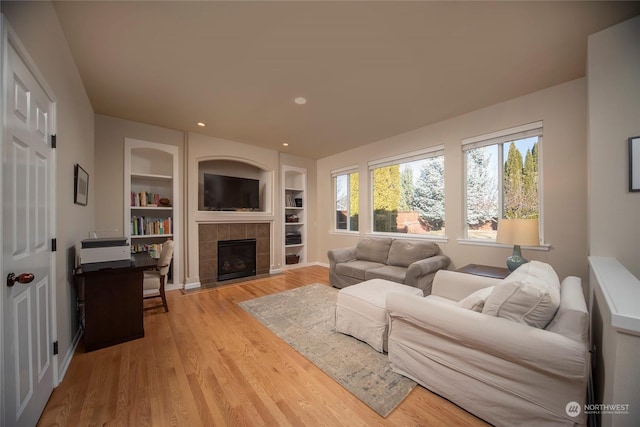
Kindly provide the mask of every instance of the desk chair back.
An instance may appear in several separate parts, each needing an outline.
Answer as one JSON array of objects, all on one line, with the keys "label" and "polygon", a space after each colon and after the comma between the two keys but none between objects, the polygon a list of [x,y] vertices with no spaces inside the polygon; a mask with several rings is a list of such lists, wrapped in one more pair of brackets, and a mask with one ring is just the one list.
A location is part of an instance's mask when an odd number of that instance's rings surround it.
[{"label": "desk chair back", "polygon": [[162,298],[162,304],[145,307],[144,310],[149,310],[163,307],[167,313],[169,311],[165,294],[165,286],[167,274],[168,274],[172,258],[175,244],[173,240],[167,240],[163,245],[156,268],[152,271],[144,271],[144,283],[143,287],[145,291],[153,290],[157,290],[158,294],[154,293],[149,295],[145,295],[143,299]]}]

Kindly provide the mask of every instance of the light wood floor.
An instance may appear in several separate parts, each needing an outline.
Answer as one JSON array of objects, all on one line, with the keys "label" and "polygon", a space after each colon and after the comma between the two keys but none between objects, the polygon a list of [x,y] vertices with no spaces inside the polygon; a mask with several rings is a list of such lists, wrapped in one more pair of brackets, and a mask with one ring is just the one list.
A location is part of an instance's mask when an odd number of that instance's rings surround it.
[{"label": "light wood floor", "polygon": [[486,426],[483,422],[449,402],[417,386],[400,406],[385,419],[356,398],[237,306],[237,302],[314,283],[328,284],[328,269],[315,266],[287,271],[283,274],[224,287],[185,294],[179,291],[168,292],[169,314],[159,310],[145,312],[145,338],[88,353],[80,345],[61,384],[55,389],[39,422],[40,426],[162,426],[166,425],[181,426],[350,426]]}]

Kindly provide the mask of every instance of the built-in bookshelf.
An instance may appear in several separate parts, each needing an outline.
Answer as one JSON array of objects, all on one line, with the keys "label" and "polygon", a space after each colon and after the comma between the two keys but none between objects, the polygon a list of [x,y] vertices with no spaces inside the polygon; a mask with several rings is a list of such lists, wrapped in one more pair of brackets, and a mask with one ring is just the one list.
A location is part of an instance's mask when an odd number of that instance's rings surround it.
[{"label": "built-in bookshelf", "polygon": [[302,265],[306,262],[306,240],[307,236],[306,229],[306,169],[283,165],[282,170],[284,213],[283,259],[285,267],[290,267]]},{"label": "built-in bookshelf", "polygon": [[130,174],[129,209],[129,227],[133,245],[133,239],[156,237],[154,236],[169,237],[173,235],[173,181],[173,177],[169,175],[148,174],[138,172]]},{"label": "built-in bookshelf", "polygon": [[164,242],[170,239],[175,240],[175,245],[172,271],[174,277],[179,277],[180,265],[177,248],[180,243],[179,236],[179,206],[178,190],[179,186],[178,163],[178,150],[175,146],[125,138],[125,228],[130,239],[131,253],[147,251],[153,258],[158,258]]}]

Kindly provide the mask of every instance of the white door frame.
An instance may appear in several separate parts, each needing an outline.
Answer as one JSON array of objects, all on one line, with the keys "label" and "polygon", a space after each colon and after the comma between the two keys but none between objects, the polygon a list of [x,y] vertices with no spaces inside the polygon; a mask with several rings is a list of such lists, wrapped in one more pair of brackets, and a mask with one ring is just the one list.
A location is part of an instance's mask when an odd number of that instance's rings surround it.
[{"label": "white door frame", "polygon": [[[0,14],[0,72],[2,88],[2,94],[6,91],[5,65],[7,60],[8,44],[11,44],[34,76],[49,99],[52,106],[49,124],[49,131],[51,135],[56,134],[57,113],[56,115],[57,101],[54,94],[43,75],[39,71],[35,63],[5,17]],[[57,153],[55,148],[52,153],[50,168],[49,184],[51,197],[49,214],[50,228],[50,239],[56,237],[56,198]],[[56,252],[51,251],[50,256],[50,269],[51,293],[49,310],[51,318],[51,332],[52,343],[57,341],[56,280]],[[0,327],[0,385],[4,383],[5,350],[4,345],[4,328]],[[5,99],[4,94],[0,103],[0,119],[2,123],[0,134],[0,153],[4,150],[5,136]],[[53,378],[53,388],[59,384],[58,356],[54,354],[52,358]],[[4,405],[5,400],[4,387],[0,387],[0,422],[5,419],[6,409]],[[0,196],[0,242],[3,242],[3,226],[2,228],[4,201]],[[4,319],[4,293],[0,291],[0,320]],[[3,266],[3,248],[0,244],[0,271],[4,271]],[[0,277],[0,286],[6,286],[6,277]],[[0,161],[0,177],[3,176],[3,161]]]}]

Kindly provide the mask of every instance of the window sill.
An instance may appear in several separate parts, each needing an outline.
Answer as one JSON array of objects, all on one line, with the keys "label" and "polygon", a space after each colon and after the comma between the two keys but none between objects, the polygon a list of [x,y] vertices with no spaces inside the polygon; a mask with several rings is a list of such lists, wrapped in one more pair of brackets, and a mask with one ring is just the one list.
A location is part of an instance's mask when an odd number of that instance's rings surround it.
[{"label": "window sill", "polygon": [[[513,248],[514,245],[503,244],[501,243],[497,243],[494,241],[489,241],[474,239],[458,239],[458,243],[462,245],[481,246],[493,247],[506,248]],[[550,251],[551,245],[549,244],[545,243],[538,246],[521,246],[521,249],[527,250],[540,251]]]},{"label": "window sill", "polygon": [[360,235],[359,231],[341,230],[337,230],[333,229],[335,230],[330,231],[330,234],[337,235],[345,235],[356,236]]}]

